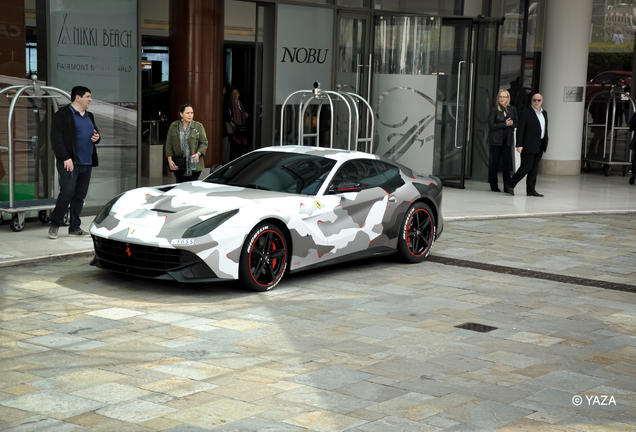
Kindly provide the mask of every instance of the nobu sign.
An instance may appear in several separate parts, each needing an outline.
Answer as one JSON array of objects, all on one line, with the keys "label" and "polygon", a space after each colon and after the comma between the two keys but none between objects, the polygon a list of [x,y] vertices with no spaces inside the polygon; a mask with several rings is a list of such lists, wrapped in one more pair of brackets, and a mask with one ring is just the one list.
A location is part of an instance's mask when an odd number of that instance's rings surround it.
[{"label": "nobu sign", "polygon": [[304,47],[299,48],[295,47],[291,48],[285,47],[281,47],[284,49],[281,63],[285,63],[287,61],[298,63],[307,63],[305,64],[317,63],[321,64],[325,62],[327,58],[328,49],[302,48]]}]

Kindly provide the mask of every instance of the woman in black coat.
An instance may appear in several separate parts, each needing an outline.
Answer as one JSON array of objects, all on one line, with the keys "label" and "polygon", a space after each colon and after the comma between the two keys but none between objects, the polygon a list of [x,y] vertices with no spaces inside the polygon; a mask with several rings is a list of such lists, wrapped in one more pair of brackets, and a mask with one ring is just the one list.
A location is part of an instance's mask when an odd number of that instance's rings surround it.
[{"label": "woman in black coat", "polygon": [[514,107],[509,105],[510,99],[510,95],[507,91],[502,89],[498,93],[496,106],[492,108],[488,118],[489,133],[488,138],[488,142],[490,145],[490,156],[488,180],[492,191],[497,192],[501,192],[498,186],[498,172],[500,157],[503,162],[503,178],[504,186],[508,185],[511,177],[512,155],[512,147],[514,147],[514,129],[517,125],[517,113]]}]

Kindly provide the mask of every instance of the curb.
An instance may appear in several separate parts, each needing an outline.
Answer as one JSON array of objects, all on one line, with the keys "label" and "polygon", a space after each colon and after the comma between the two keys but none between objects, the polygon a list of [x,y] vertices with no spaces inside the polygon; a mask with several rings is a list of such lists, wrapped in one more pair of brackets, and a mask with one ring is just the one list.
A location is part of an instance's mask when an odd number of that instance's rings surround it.
[{"label": "curb", "polygon": [[453,217],[444,217],[444,223],[458,221],[481,220],[513,219],[518,218],[556,217],[566,216],[607,215],[620,215],[635,214],[636,210],[604,210],[600,211],[581,211],[559,212],[532,213],[518,214],[490,215],[463,216]]},{"label": "curb", "polygon": [[24,258],[20,258],[8,261],[0,261],[0,268],[3,268],[45,261],[60,259],[74,257],[86,255],[94,255],[94,251],[92,248],[91,250],[68,252],[43,256],[32,257]]}]

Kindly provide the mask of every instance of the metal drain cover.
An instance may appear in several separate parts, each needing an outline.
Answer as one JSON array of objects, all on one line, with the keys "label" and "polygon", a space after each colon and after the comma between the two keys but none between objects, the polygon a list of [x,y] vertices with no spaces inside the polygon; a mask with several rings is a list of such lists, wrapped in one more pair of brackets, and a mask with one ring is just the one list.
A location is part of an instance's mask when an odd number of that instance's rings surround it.
[{"label": "metal drain cover", "polygon": [[459,324],[461,325],[457,325],[454,327],[458,328],[484,333],[492,331],[497,329],[497,327],[490,326],[482,324],[469,322],[470,323]]}]

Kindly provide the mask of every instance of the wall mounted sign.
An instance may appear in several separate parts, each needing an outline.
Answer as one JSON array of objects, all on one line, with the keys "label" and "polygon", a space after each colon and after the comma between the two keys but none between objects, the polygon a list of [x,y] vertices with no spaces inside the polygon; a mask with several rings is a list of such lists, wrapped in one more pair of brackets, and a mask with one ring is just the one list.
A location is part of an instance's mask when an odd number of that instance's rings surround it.
[{"label": "wall mounted sign", "polygon": [[584,87],[580,86],[564,86],[564,95],[563,102],[582,102],[584,93]]},{"label": "wall mounted sign", "polygon": [[280,106],[292,92],[305,89],[312,89],[313,82],[320,82],[322,90],[331,90],[333,31],[333,10],[320,8],[279,4],[278,9],[277,34],[276,85],[276,104]]},{"label": "wall mounted sign", "polygon": [[91,88],[93,99],[129,106],[137,106],[137,0],[56,0],[51,2],[50,13],[51,81],[52,85],[68,91],[74,86],[81,85]]}]

